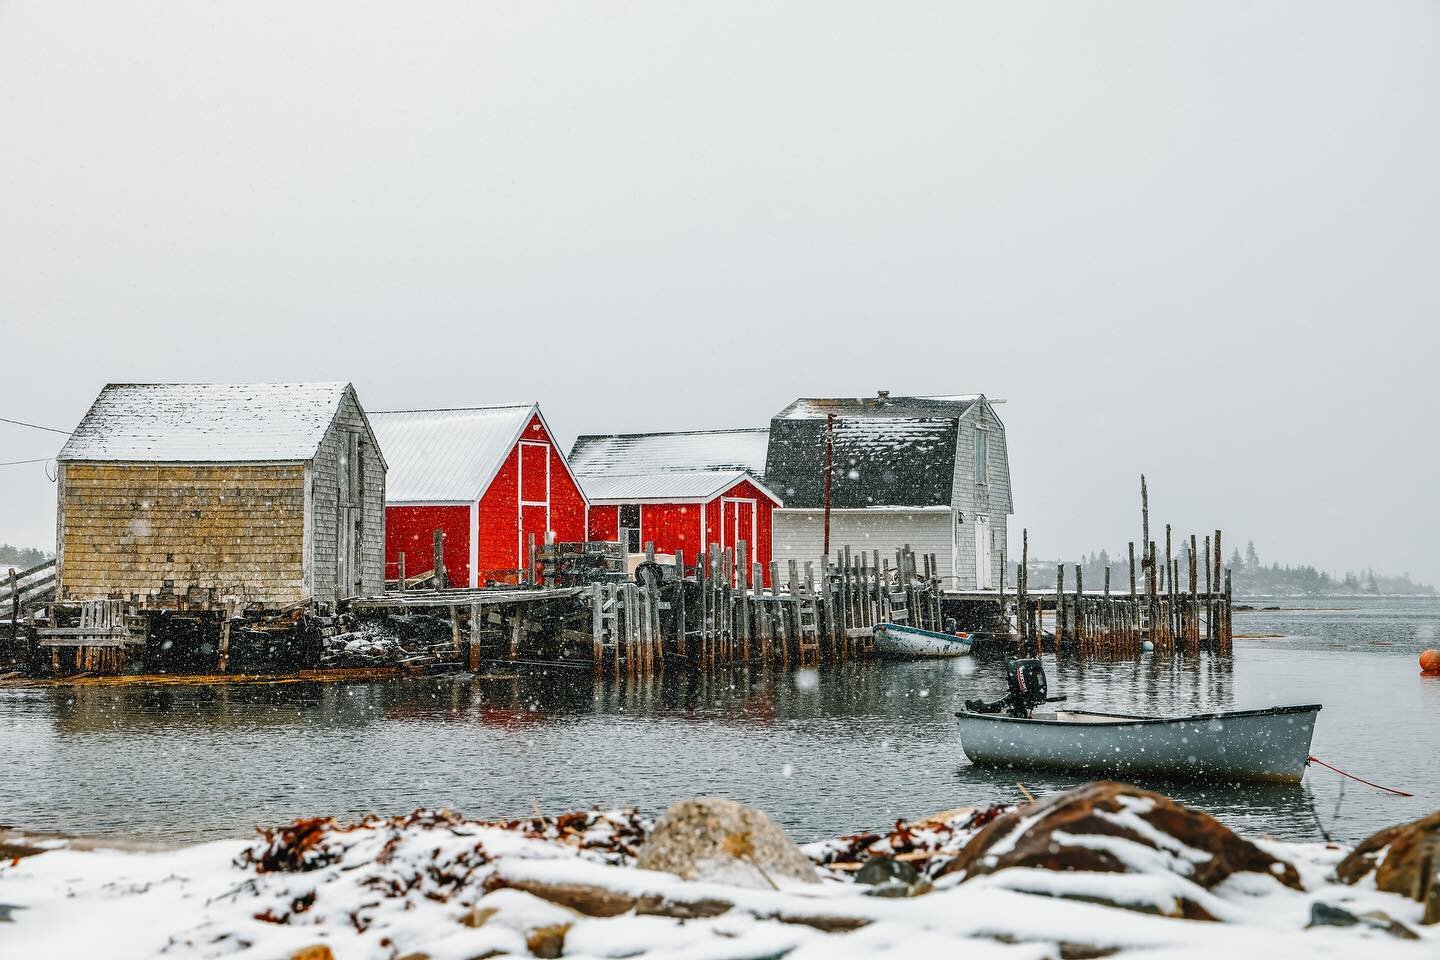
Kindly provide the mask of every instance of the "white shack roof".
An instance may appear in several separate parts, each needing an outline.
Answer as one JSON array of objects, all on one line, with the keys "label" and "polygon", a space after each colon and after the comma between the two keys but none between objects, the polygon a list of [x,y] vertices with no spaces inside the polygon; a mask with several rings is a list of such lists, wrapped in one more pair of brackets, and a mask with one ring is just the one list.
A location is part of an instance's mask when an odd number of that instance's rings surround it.
[{"label": "white shack roof", "polygon": [[768,443],[768,429],[764,427],[682,432],[583,436],[577,439],[570,453],[571,468],[582,478],[617,475],[634,476],[675,472],[686,473],[713,471],[747,471],[757,477],[764,475]]},{"label": "white shack roof", "polygon": [[592,476],[580,478],[585,494],[591,503],[655,502],[706,502],[715,498],[741,481],[749,481],[778,504],[780,500],[751,474],[743,470],[724,471],[673,471],[641,474]]},{"label": "white shack roof", "polygon": [[60,461],[200,462],[306,461],[314,458],[349,386],[345,383],[282,383],[274,384],[109,384],[104,388],[58,455]]},{"label": "white shack roof", "polygon": [[482,496],[539,407],[535,402],[470,408],[372,412],[369,416],[379,444],[389,464],[386,498],[389,503],[470,503]]}]

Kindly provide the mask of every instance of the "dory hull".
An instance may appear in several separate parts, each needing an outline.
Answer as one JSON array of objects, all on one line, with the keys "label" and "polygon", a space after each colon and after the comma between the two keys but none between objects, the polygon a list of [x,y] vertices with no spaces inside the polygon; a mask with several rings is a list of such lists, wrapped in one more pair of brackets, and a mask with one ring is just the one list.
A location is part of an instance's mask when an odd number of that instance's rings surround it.
[{"label": "dory hull", "polygon": [[891,657],[955,657],[969,655],[972,642],[968,639],[897,624],[883,623],[876,625],[874,632],[875,651],[879,654]]},{"label": "dory hull", "polygon": [[1304,774],[1319,705],[1305,705],[1167,719],[1158,719],[1062,712],[1027,719],[962,712],[957,715],[964,754],[976,765],[1042,769],[1125,776],[1145,775],[1170,779],[1299,782]]}]

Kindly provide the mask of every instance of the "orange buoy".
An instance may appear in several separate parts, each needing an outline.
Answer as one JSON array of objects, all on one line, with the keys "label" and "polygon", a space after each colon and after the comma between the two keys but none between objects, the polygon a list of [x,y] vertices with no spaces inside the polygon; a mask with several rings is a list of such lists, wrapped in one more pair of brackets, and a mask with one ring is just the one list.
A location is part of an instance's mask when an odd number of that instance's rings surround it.
[{"label": "orange buoy", "polygon": [[1419,661],[1422,673],[1429,674],[1440,674],[1440,650],[1432,649],[1428,649],[1420,654]]}]

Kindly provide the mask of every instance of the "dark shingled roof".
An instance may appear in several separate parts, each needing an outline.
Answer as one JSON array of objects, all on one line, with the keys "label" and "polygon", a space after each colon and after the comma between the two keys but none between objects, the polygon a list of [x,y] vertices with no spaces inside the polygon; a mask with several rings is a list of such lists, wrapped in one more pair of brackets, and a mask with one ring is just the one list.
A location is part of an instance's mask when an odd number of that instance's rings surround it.
[{"label": "dark shingled roof", "polygon": [[889,397],[885,398],[800,399],[772,419],[766,467],[766,483],[792,508],[822,507],[827,415],[835,414],[831,502],[833,508],[949,506],[952,502],[958,421],[980,398]]}]

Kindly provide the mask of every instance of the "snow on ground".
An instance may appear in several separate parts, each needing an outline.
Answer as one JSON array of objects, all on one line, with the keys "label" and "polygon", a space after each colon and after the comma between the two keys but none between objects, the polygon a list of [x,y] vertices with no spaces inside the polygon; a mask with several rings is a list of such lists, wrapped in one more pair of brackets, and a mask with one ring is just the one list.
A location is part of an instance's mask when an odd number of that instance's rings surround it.
[{"label": "snow on ground", "polygon": [[[698,960],[956,957],[1019,960],[1103,955],[1111,951],[1148,958],[1262,960],[1291,956],[1381,959],[1440,956],[1440,930],[1419,926],[1421,905],[1374,889],[1372,880],[1350,888],[1327,879],[1344,850],[1326,845],[1264,842],[1266,850],[1297,865],[1305,890],[1295,891],[1262,874],[1238,874],[1209,892],[1172,870],[1106,874],[1014,868],[962,882],[958,875],[941,876],[931,892],[902,899],[867,895],[842,866],[858,846],[931,858],[932,866],[953,855],[979,824],[975,817],[899,827],[888,837],[843,838],[809,846],[820,883],[782,883],[776,891],[690,881],[633,867],[634,854],[652,824],[632,811],[584,812],[501,824],[475,821],[444,811],[423,811],[341,827],[325,820],[301,821],[253,840],[216,842],[160,852],[88,848],[62,840],[35,841],[48,852],[0,862],[0,956],[8,958],[286,958],[321,943],[339,960],[469,960],[490,956],[638,957],[647,960]],[[1420,941],[1401,940],[1372,927],[1305,928],[1315,901],[1342,906],[1355,915],[1378,909],[1420,934]],[[1189,921],[1160,915],[1182,897],[1196,901],[1221,922]]]}]

